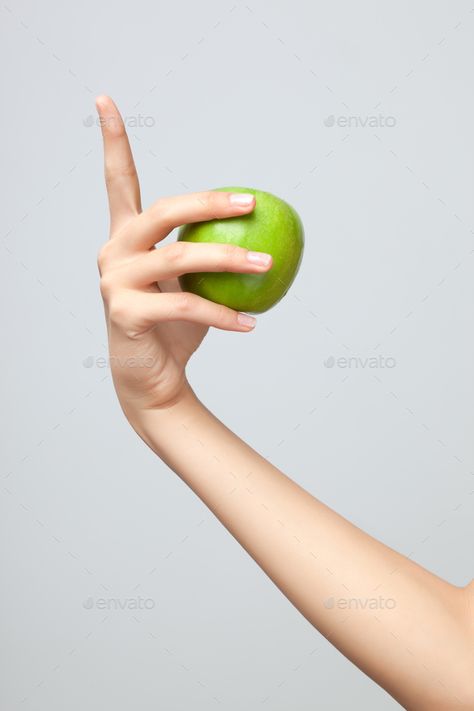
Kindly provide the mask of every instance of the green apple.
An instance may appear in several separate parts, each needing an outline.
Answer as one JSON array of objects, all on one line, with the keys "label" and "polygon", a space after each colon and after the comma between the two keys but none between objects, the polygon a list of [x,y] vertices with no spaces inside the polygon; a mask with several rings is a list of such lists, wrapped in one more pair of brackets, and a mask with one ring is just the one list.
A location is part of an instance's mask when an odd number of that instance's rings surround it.
[{"label": "green apple", "polygon": [[215,190],[255,194],[256,206],[250,214],[183,225],[178,232],[178,241],[205,243],[231,243],[250,250],[270,253],[273,259],[272,267],[264,274],[249,274],[222,272],[191,273],[180,276],[179,282],[182,289],[237,310],[252,313],[262,313],[274,306],[287,292],[297,273],[301,262],[304,245],[304,232],[302,222],[294,208],[281,199],[267,192],[250,188],[236,187],[223,187]]}]

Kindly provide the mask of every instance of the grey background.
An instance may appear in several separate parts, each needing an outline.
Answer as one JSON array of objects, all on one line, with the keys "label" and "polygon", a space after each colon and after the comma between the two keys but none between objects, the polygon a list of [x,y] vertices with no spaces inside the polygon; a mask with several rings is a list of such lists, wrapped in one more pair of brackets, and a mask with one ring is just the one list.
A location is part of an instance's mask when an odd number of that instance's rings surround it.
[{"label": "grey background", "polygon": [[[284,302],[262,317],[251,336],[212,331],[190,365],[189,377],[200,397],[226,424],[315,495],[373,535],[457,585],[470,580],[472,528],[473,274],[473,103],[474,15],[470,2],[262,2],[70,2],[9,1],[0,8],[3,79],[2,231],[3,345],[0,352],[4,391],[1,502],[1,627],[2,711],[206,709],[392,709],[398,705],[346,660],[301,617],[200,502],[137,438],[118,409],[105,358],[105,333],[94,258],[108,231],[100,137],[94,118],[93,96],[106,91],[117,100],[129,124],[146,206],[159,196],[235,183],[273,191],[297,207],[306,226],[306,250],[300,274]],[[142,596],[153,609],[100,609],[100,598],[127,601]],[[363,359],[381,357],[374,369]]]}]

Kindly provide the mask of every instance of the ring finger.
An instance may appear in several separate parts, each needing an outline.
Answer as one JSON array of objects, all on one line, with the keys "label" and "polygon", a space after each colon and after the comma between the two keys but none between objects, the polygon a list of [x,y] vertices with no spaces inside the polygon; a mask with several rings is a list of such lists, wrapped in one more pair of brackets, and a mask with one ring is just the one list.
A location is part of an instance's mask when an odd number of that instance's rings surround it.
[{"label": "ring finger", "polygon": [[147,286],[152,283],[175,278],[185,273],[208,272],[265,273],[272,265],[272,256],[262,252],[255,252],[229,243],[221,244],[175,242],[142,255],[122,267],[122,275],[115,274],[115,278],[120,278],[123,284],[133,288],[137,288]]}]

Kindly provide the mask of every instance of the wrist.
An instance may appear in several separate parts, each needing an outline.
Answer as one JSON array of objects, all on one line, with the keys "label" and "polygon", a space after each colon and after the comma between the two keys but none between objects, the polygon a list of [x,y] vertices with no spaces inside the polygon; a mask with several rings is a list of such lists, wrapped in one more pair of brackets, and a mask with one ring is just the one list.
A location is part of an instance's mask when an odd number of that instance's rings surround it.
[{"label": "wrist", "polygon": [[155,451],[160,455],[161,445],[165,442],[170,445],[169,439],[171,434],[179,429],[184,430],[189,427],[196,416],[206,409],[186,379],[179,393],[168,401],[152,407],[143,407],[130,403],[121,403],[124,413],[132,427],[143,440]]}]

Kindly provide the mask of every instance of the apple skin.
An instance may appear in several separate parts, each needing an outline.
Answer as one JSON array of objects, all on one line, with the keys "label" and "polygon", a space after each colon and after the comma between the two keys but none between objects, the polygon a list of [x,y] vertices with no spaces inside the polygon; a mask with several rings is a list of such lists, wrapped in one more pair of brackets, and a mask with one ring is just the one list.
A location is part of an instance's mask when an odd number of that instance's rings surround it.
[{"label": "apple skin", "polygon": [[289,289],[298,271],[302,259],[304,247],[304,230],[300,217],[291,205],[270,193],[252,188],[238,187],[222,187],[214,190],[229,192],[254,194],[256,199],[256,206],[250,214],[183,225],[178,231],[178,241],[201,243],[230,243],[255,251],[272,254],[273,262],[268,272],[261,274],[249,274],[221,272],[190,273],[179,276],[180,288],[236,310],[256,314],[265,312],[279,302]]}]

